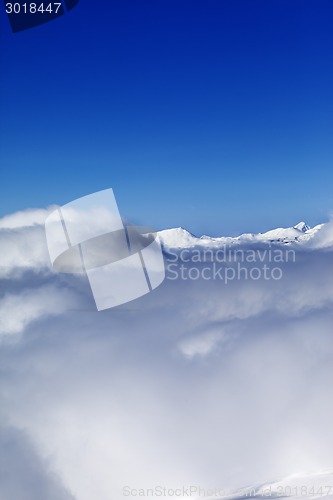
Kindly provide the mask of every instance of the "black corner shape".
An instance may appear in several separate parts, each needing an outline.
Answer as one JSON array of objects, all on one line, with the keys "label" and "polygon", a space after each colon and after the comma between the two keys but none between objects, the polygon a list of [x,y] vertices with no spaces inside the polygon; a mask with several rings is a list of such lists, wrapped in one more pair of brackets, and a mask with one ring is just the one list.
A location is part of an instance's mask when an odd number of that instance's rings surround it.
[{"label": "black corner shape", "polygon": [[29,29],[53,20],[60,17],[73,8],[79,3],[79,0],[4,0],[5,9],[10,22],[11,28],[14,33]]},{"label": "black corner shape", "polygon": [[66,7],[67,11],[71,10],[73,8],[78,4],[80,0],[64,0],[65,2]]}]

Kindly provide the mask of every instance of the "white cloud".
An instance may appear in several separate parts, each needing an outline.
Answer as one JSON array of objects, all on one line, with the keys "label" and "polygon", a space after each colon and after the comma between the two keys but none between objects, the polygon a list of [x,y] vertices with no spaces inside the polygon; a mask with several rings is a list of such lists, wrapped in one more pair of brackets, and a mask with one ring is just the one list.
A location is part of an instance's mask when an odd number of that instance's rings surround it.
[{"label": "white cloud", "polygon": [[0,301],[0,338],[15,334],[21,333],[31,322],[44,317],[61,315],[71,307],[77,306],[78,301],[76,296],[69,290],[50,285],[46,285],[35,289],[26,289],[20,293],[12,294],[6,294]]},{"label": "white cloud", "polygon": [[[332,354],[333,290],[332,253],[321,249],[299,249],[295,263],[284,264],[282,281],[234,281],[226,285],[218,281],[166,281],[154,292],[121,308],[97,313],[85,280],[50,272],[42,225],[0,230],[2,264],[0,305],[1,325],[4,335],[20,341],[0,343],[0,419],[5,424],[0,439],[2,463],[9,452],[8,471],[0,497],[19,496],[15,484],[18,470],[25,470],[21,486],[27,491],[22,500],[39,499],[38,485],[46,498],[86,500],[121,499],[123,486],[150,487],[160,484],[170,487],[194,483],[207,487],[237,487],[267,481],[305,469],[318,470],[333,463],[333,438],[331,430],[333,403],[329,381],[333,378]],[[29,461],[32,456],[33,467],[25,466]]]},{"label": "white cloud", "polygon": [[47,217],[51,211],[56,208],[51,206],[47,209],[31,209],[13,213],[0,218],[0,229],[13,229],[17,228],[30,227],[36,225],[43,225]]},{"label": "white cloud", "polygon": [[201,356],[204,357],[215,351],[221,344],[227,342],[226,336],[221,329],[216,331],[217,330],[210,331],[196,335],[191,336],[181,341],[179,345],[179,349],[184,356],[191,359],[197,356]]},{"label": "white cloud", "polygon": [[74,500],[74,497],[68,493],[61,483],[60,479],[49,469],[45,461],[42,461],[26,434],[21,430],[9,427],[0,427],[0,500],[7,500],[11,499],[24,500]]},{"label": "white cloud", "polygon": [[35,226],[19,229],[0,229],[0,278],[12,278],[19,275],[28,270],[35,270],[39,272],[43,270],[50,269],[50,262],[47,249],[44,231],[42,226]]},{"label": "white cloud", "polygon": [[314,248],[332,248],[333,246],[333,221],[332,216],[330,220],[328,223],[324,224],[320,231],[318,231],[312,241],[310,241],[310,246]]}]

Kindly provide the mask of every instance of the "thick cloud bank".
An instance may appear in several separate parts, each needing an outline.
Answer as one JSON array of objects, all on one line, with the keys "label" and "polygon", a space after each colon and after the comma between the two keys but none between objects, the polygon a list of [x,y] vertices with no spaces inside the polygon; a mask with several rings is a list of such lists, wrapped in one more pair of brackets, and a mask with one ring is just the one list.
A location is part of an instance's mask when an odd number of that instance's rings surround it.
[{"label": "thick cloud bank", "polygon": [[[12,215],[0,220],[0,449],[0,500],[73,500],[121,500],[126,492],[151,489],[159,485],[169,488],[198,485],[204,488],[234,489],[254,483],[262,483],[303,471],[319,471],[333,465],[333,402],[331,384],[333,377],[333,276],[332,227],[329,223],[306,245],[293,246],[296,258],[273,263],[282,271],[279,279],[245,278],[245,272],[227,283],[214,274],[207,280],[201,270],[214,264],[186,258],[186,262],[166,252],[167,280],[154,292],[124,306],[98,313],[85,277],[54,273],[50,268],[43,225],[47,210]],[[241,262],[250,271],[253,266],[273,265],[266,256],[263,262]],[[178,272],[183,263],[187,269],[182,278]],[[198,274],[188,272],[193,266]]]}]

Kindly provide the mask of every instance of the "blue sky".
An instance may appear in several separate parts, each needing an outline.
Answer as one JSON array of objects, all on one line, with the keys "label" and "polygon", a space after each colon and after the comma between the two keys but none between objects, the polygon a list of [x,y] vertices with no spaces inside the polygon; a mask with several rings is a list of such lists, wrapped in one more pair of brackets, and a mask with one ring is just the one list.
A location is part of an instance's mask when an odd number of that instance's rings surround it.
[{"label": "blue sky", "polygon": [[289,226],[303,219],[312,225],[326,220],[333,207],[333,182],[332,99],[333,5],[330,0],[309,1],[305,0],[162,0],[141,1],[80,0],[78,6],[61,18],[33,29],[12,34],[1,4],[0,161],[0,215],[26,208],[65,203],[83,195],[110,187],[114,189],[122,213],[134,222],[151,224],[159,229],[181,225],[194,232],[214,235],[264,230],[281,225]]}]

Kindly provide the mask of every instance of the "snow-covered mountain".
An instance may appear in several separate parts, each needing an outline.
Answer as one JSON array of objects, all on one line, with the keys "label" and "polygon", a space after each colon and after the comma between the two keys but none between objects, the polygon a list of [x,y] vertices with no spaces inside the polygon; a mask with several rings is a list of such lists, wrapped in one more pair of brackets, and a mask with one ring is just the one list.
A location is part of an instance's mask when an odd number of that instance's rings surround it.
[{"label": "snow-covered mountain", "polygon": [[200,237],[195,236],[185,229],[181,227],[171,229],[163,230],[158,233],[161,241],[165,248],[178,248],[201,247],[218,247],[226,245],[238,244],[269,243],[289,244],[294,243],[302,243],[311,240],[324,225],[323,223],[312,228],[303,221],[292,227],[286,228],[279,228],[268,231],[264,233],[245,233],[236,237],[222,236],[224,237],[213,238],[205,235]]},{"label": "snow-covered mountain", "polygon": [[301,498],[311,500],[320,499],[332,500],[333,496],[333,469],[329,469],[310,473],[305,472],[291,475],[273,482],[259,485],[246,487],[228,495],[222,496],[223,500],[238,500],[246,498],[259,498],[263,499],[282,498],[292,500],[300,499]]}]

